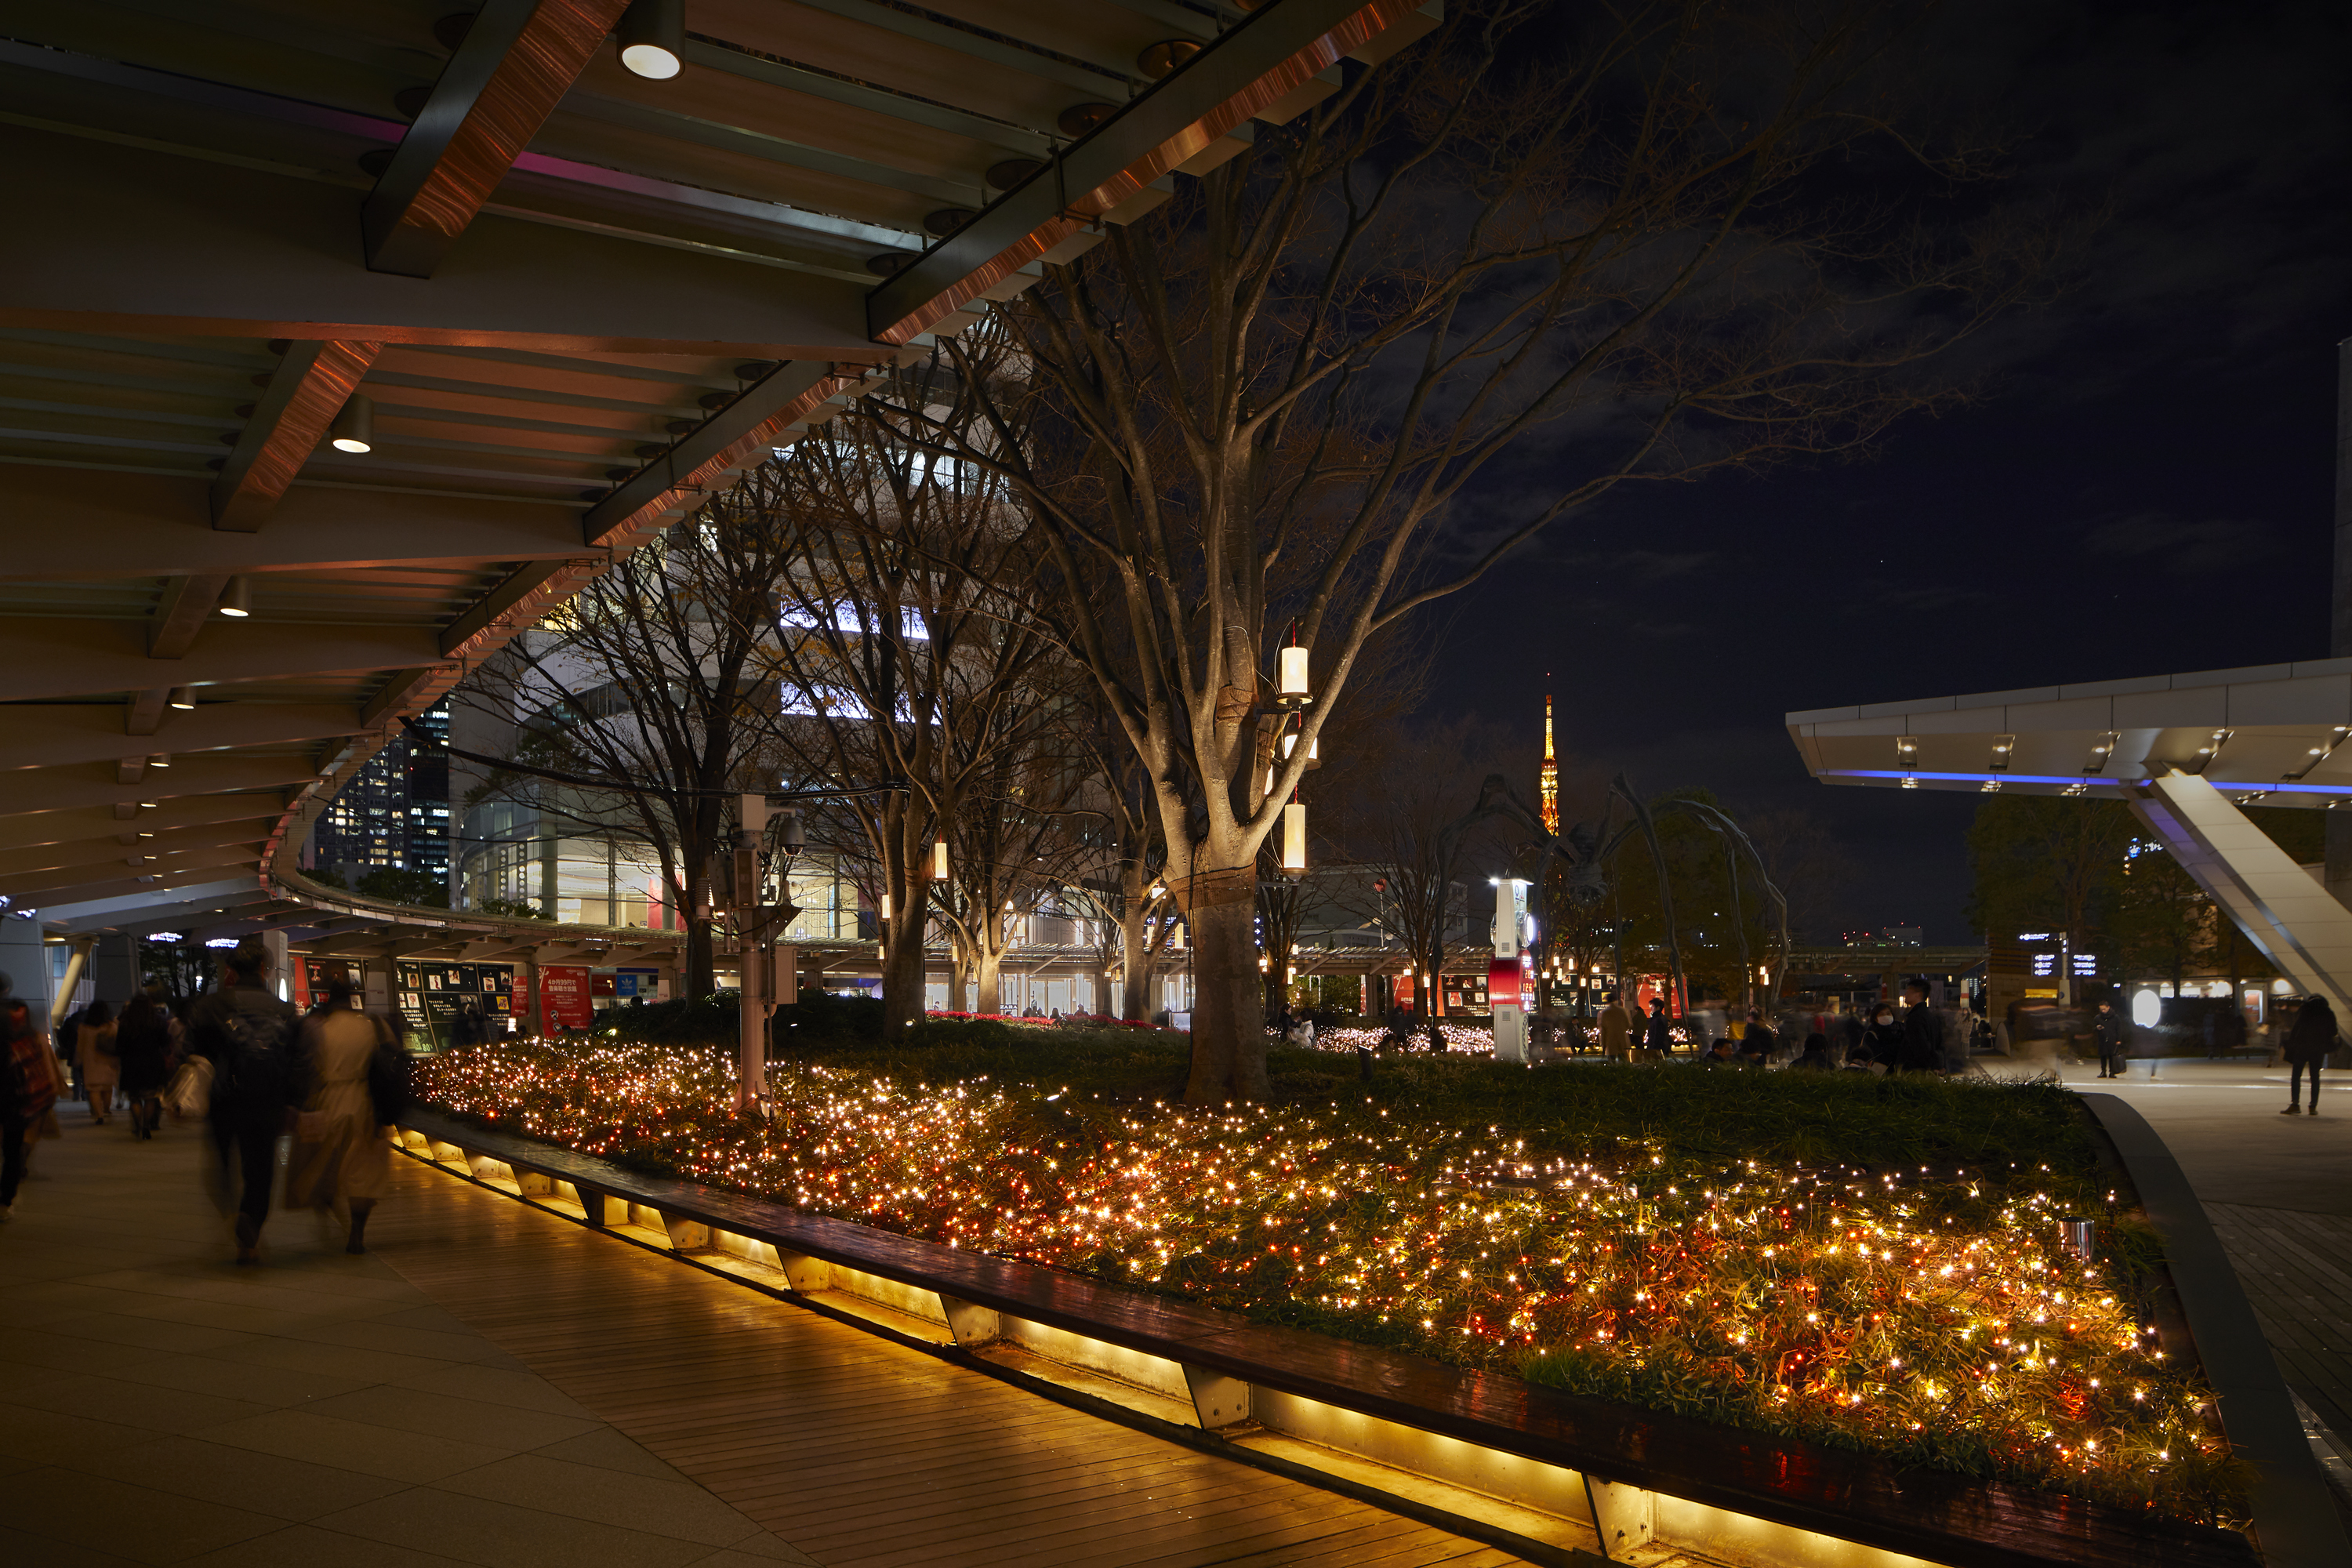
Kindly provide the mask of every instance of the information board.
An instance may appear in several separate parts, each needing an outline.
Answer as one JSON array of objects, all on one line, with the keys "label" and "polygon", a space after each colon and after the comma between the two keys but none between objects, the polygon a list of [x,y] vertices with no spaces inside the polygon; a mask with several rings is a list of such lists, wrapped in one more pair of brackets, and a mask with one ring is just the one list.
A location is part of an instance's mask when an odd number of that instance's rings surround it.
[{"label": "information board", "polygon": [[542,1017],[549,1027],[587,1028],[593,1024],[593,1006],[590,984],[591,973],[587,967],[550,965],[540,969]]}]

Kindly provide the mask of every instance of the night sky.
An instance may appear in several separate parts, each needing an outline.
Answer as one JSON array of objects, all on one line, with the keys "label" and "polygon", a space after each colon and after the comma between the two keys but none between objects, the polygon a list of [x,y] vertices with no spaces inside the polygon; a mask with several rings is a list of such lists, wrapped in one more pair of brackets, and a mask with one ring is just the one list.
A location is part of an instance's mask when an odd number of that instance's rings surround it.
[{"label": "night sky", "polygon": [[[1553,530],[1417,631],[1443,639],[1426,712],[1524,726],[1531,774],[1547,668],[1552,671],[1563,757],[1630,775],[1644,793],[1703,784],[1736,810],[1802,809],[1835,837],[1854,870],[1809,936],[1893,924],[1921,925],[1929,942],[1967,941],[1965,831],[1979,802],[1969,795],[1829,789],[1808,779],[1782,722],[1795,710],[2326,657],[2337,342],[2352,332],[2352,147],[2342,67],[2352,55],[2351,7],[2331,5],[2054,7],[1983,4],[1950,10],[1940,56],[1958,83],[2000,82],[2002,119],[2038,129],[2020,152],[2020,189],[2113,212],[2092,243],[2084,277],[2057,305],[2016,317],[1978,352],[1991,379],[1976,407],[1899,427],[1874,459],[1622,491]],[[1527,462],[1498,483],[1530,484]]]}]

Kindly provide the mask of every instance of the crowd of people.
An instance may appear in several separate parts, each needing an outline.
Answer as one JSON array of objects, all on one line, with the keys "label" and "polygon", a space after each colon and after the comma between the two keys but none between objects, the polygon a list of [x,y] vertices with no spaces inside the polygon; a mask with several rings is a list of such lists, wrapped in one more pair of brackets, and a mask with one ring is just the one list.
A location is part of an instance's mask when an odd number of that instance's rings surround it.
[{"label": "crowd of people", "polygon": [[117,1004],[100,998],[62,1022],[53,1042],[42,1016],[0,975],[0,1222],[11,1218],[37,1143],[62,1136],[58,1107],[79,1098],[94,1128],[109,1125],[121,1104],[134,1141],[152,1141],[169,1116],[204,1127],[202,1181],[232,1231],[237,1263],[255,1264],[283,1165],[285,1205],[333,1215],[347,1227],[346,1251],[363,1253],[368,1219],[389,1178],[388,1126],[406,1105],[409,1058],[386,1022],[359,1009],[350,975],[331,971],[321,996],[306,1015],[269,987],[268,948],[250,938],[225,953],[217,986],[192,998],[174,998],[154,984]]}]

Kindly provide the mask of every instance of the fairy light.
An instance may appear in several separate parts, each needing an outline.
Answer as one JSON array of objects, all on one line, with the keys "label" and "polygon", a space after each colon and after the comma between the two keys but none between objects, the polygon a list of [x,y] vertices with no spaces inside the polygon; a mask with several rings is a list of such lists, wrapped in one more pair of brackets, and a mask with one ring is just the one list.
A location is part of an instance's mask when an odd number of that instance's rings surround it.
[{"label": "fairy light", "polygon": [[2057,1247],[2063,1181],[2041,1170],[1867,1173],[1816,1164],[1699,1161],[1661,1139],[1616,1140],[1606,1157],[1489,1127],[1396,1118],[1378,1105],[1200,1108],[1115,1103],[1084,1090],[977,1078],[937,1085],[802,1061],[770,1065],[771,1117],[760,1124],[735,1116],[732,1059],[684,1047],[511,1040],[431,1058],[418,1066],[420,1099],[583,1153],[654,1160],[682,1176],[925,1239],[1293,1321],[1303,1306],[1325,1331],[1393,1343],[1402,1329],[1422,1353],[1605,1397],[1717,1409],[1727,1423],[1821,1437],[1932,1464],[1950,1449],[1937,1434],[1965,1432],[1977,1467],[2005,1479],[2210,1523],[2243,1519],[2225,1445],[2204,1414],[2214,1396],[2195,1370],[2168,1362],[2105,1258],[2084,1263]]}]

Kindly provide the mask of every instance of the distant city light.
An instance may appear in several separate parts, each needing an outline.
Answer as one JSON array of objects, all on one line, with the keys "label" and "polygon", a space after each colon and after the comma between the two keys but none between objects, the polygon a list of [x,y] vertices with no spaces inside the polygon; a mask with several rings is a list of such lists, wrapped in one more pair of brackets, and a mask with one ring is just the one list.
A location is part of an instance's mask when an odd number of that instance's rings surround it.
[{"label": "distant city light", "polygon": [[150,933],[145,940],[152,942],[175,943],[184,940],[184,933],[176,931],[164,931]]}]

